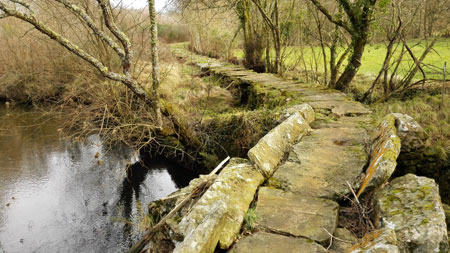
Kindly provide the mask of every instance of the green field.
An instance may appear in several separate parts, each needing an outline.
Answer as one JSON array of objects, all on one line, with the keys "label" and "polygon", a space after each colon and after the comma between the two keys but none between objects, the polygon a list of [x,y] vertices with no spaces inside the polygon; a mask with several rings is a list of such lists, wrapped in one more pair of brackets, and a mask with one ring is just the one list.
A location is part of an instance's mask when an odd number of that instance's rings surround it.
[{"label": "green field", "polygon": [[[442,79],[442,70],[444,62],[447,61],[447,65],[450,65],[450,38],[439,39],[434,46],[434,50],[428,54],[424,61],[425,66],[423,70],[427,73],[427,78],[438,79]],[[303,52],[297,47],[284,48],[286,55],[285,62],[287,66],[291,66],[299,62],[300,56],[303,55],[305,63],[301,62],[297,65],[297,69],[301,70],[305,70],[304,64],[306,64],[308,70],[316,69],[315,68],[316,63],[319,72],[323,72],[323,59],[320,47],[308,48],[304,48]],[[362,64],[358,74],[372,75],[377,75],[383,63],[386,52],[386,48],[384,44],[378,43],[380,44],[368,44],[365,49],[362,59]],[[423,41],[417,45],[417,41],[413,40],[407,43],[411,48],[417,58],[419,58],[422,52],[424,51],[426,42]],[[409,57],[405,56],[399,68],[399,74],[405,73],[415,62]],[[237,58],[243,58],[243,50],[236,50],[234,54]],[[326,50],[327,58],[329,60],[329,50]],[[416,78],[422,78],[420,72]],[[396,55],[399,55],[400,47],[397,51]],[[446,73],[450,73],[449,66]]]}]

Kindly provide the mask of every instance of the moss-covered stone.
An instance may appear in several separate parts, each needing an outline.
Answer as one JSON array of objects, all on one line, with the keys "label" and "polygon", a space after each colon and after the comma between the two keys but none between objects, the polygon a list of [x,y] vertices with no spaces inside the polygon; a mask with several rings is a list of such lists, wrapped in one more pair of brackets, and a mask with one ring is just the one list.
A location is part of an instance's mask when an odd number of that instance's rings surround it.
[{"label": "moss-covered stone", "polygon": [[397,158],[400,153],[401,145],[400,138],[396,135],[397,131],[395,124],[395,119],[392,114],[385,116],[385,118],[371,136],[370,153],[370,160],[368,168],[366,170],[366,176],[362,185],[358,193],[358,195],[371,190],[379,186],[388,180],[394,172],[397,164]]},{"label": "moss-covered stone", "polygon": [[374,199],[375,205],[376,225],[381,228],[385,227],[394,230],[397,238],[397,244],[401,252],[448,252],[449,248],[448,241],[444,210],[441,203],[437,184],[431,179],[408,174],[408,175],[401,177],[395,179],[384,188],[375,193]]},{"label": "moss-covered stone", "polygon": [[314,130],[302,138],[301,141],[293,146],[286,162],[273,174],[273,178],[280,182],[284,182],[284,188],[288,191],[309,196],[338,200],[351,191],[346,182],[347,182],[354,188],[359,188],[359,176],[367,162],[368,158],[366,153],[364,140],[366,136],[365,130],[358,127],[346,127],[342,128],[323,128]]},{"label": "moss-covered stone", "polygon": [[327,241],[330,237],[327,231],[332,234],[336,228],[339,205],[334,201],[304,196],[297,194],[287,193],[280,190],[266,187],[262,187],[259,191],[256,212],[259,218],[257,221],[258,226],[293,235],[308,238],[315,241],[322,242]]},{"label": "moss-covered stone", "polygon": [[[185,216],[178,225],[178,230],[182,234],[186,236],[196,231],[205,218],[208,214],[212,206],[217,205],[225,217],[224,225],[219,234],[219,244],[221,248],[225,249],[229,247],[237,236],[243,222],[245,213],[246,213],[253,198],[257,188],[264,180],[263,176],[250,164],[248,160],[237,158],[233,158],[228,165],[224,168],[215,181],[192,208],[188,215]],[[203,236],[201,240],[194,243],[204,243],[203,240],[209,239]],[[221,218],[214,216],[214,220]]]},{"label": "moss-covered stone", "polygon": [[249,158],[266,178],[268,178],[272,175],[279,164],[283,159],[286,153],[290,148],[291,145],[309,131],[309,123],[303,118],[299,112],[298,112],[289,117],[289,118],[273,129],[258,142],[253,148],[249,150],[248,155]]}]

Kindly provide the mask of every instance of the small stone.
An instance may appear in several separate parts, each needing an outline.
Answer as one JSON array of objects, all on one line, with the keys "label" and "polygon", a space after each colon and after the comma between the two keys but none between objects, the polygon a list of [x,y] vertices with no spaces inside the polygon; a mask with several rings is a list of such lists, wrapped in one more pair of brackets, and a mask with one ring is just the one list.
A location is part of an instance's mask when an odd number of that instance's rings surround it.
[{"label": "small stone", "polygon": [[401,140],[402,146],[402,152],[409,152],[420,149],[424,147],[424,142],[426,137],[424,129],[420,125],[416,120],[407,114],[395,113],[390,114],[395,118],[395,125],[397,130],[397,134]]}]

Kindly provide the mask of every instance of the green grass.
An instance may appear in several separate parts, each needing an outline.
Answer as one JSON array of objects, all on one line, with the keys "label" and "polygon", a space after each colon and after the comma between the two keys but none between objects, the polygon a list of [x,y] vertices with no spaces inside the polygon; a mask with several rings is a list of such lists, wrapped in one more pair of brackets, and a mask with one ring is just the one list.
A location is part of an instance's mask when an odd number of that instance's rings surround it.
[{"label": "green grass", "polygon": [[[376,44],[367,44],[362,59],[362,64],[358,73],[359,74],[368,75],[372,76],[377,75],[382,66],[386,51],[385,44],[380,43]],[[434,46],[434,51],[430,52],[423,62],[428,65],[432,65],[442,69],[445,60],[450,64],[450,38],[439,39]],[[306,64],[310,70],[314,64],[314,52],[316,55],[319,72],[323,72],[323,60],[320,47],[314,47],[313,49],[309,48],[304,48],[303,53]],[[290,48],[285,48],[287,55],[285,62],[287,66],[293,65],[301,55],[301,49],[294,47],[288,47]],[[417,58],[420,57],[421,53],[424,51],[426,42],[424,41],[417,45],[417,41],[411,39],[408,43]],[[427,74],[427,78],[442,79],[442,70],[438,70],[432,67],[425,67],[424,70]],[[399,74],[404,74],[414,63],[412,59],[408,56],[401,64]],[[236,50],[233,55],[238,58],[243,58],[244,55],[242,50]],[[329,50],[326,50],[327,58],[329,60]],[[419,72],[415,78],[421,78],[421,74]],[[299,65],[300,69],[304,69],[302,65]],[[450,69],[446,71],[450,73]],[[343,53],[342,48],[340,53]]]},{"label": "green grass", "polygon": [[256,212],[255,208],[249,208],[247,212],[244,217],[244,227],[246,230],[252,232],[254,228],[256,224],[255,224],[258,219],[258,216]]}]

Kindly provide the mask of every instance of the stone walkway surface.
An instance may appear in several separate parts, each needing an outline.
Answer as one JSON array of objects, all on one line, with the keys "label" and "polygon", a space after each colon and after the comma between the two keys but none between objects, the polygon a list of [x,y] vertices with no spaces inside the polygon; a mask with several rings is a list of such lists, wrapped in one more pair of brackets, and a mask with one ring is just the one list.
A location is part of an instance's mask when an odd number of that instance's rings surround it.
[{"label": "stone walkway surface", "polygon": [[261,104],[271,103],[273,100],[280,104],[293,100],[309,104],[315,111],[323,116],[312,123],[310,131],[295,144],[288,149],[288,156],[270,176],[265,170],[267,182],[265,186],[259,188],[256,207],[258,232],[240,239],[229,251],[237,253],[250,252],[328,252],[323,246],[330,240],[330,235],[334,234],[337,228],[339,208],[338,200],[351,193],[350,187],[357,190],[361,180],[360,176],[369,159],[366,150],[367,138],[367,127],[371,111],[363,105],[352,100],[342,92],[286,80],[271,74],[259,74],[241,67],[223,63],[206,57],[195,55],[181,55],[187,51],[179,50],[176,54],[208,72],[250,85],[256,99],[262,100]]},{"label": "stone walkway surface", "polygon": [[[345,195],[351,194],[350,186],[354,189],[359,188],[360,176],[368,161],[368,156],[365,149],[365,143],[367,139],[367,133],[362,124],[367,119],[357,115],[358,119],[350,121],[338,120],[331,123],[318,123],[316,127],[291,148],[287,160],[282,164],[278,168],[268,181],[268,186],[260,188],[256,205],[257,223],[257,229],[268,233],[277,234],[271,236],[258,233],[238,241],[231,252],[326,252],[324,247],[330,239],[330,235],[335,234],[337,226],[339,206],[337,201]],[[270,247],[278,248],[289,247],[284,251],[254,251],[255,244],[250,243],[265,239],[264,245],[277,245]],[[304,243],[305,238],[310,244],[296,247],[292,246]],[[292,241],[289,246],[284,245]]]},{"label": "stone walkway surface", "polygon": [[[338,228],[339,200],[351,195],[353,190],[359,189],[358,195],[385,183],[391,176],[396,166],[396,161],[402,144],[411,142],[420,126],[410,116],[395,114],[388,114],[376,129],[371,129],[371,111],[363,105],[354,101],[342,92],[312,85],[286,80],[271,74],[260,74],[235,65],[220,62],[214,59],[189,53],[185,48],[174,49],[174,54],[197,66],[206,72],[218,76],[227,83],[227,87],[238,86],[235,96],[250,109],[271,108],[285,105],[286,119],[262,138],[248,153],[249,160],[233,158],[219,175],[214,183],[177,226],[185,238],[175,249],[175,253],[213,252],[218,248],[234,253],[273,252],[346,252],[350,249],[356,252],[402,252],[406,247],[418,252],[448,252],[448,245],[444,212],[439,196],[438,187],[433,180],[409,175],[394,180],[375,195],[376,207],[375,222],[380,230],[367,234],[360,244],[345,228]],[[240,232],[245,213],[253,199],[255,198],[256,228],[253,234],[242,236]],[[387,251],[377,250],[386,246]]]}]

